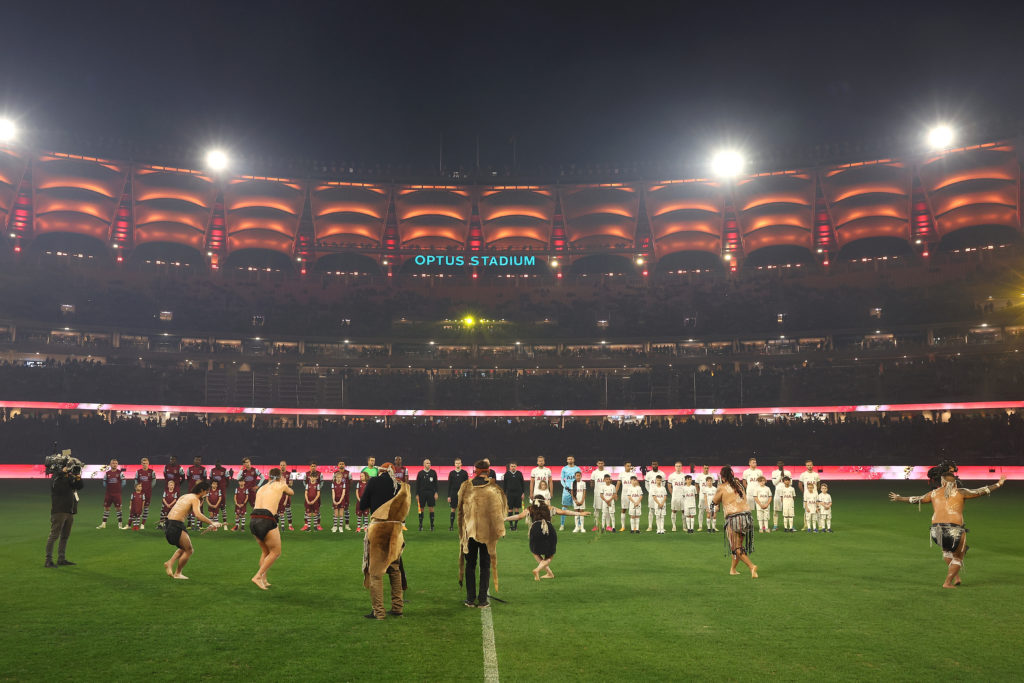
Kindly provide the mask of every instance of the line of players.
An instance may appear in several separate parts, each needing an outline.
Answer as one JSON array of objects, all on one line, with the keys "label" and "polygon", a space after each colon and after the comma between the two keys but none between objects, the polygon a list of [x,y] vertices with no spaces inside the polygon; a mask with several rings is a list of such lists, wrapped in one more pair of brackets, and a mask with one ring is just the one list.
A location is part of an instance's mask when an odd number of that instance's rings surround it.
[{"label": "line of players", "polygon": [[[682,462],[676,462],[673,472],[664,473],[656,462],[638,472],[629,461],[615,478],[600,460],[587,483],[573,456],[568,456],[561,472],[562,507],[585,510],[589,490],[596,521],[591,531],[615,531],[615,505],[620,504],[620,532],[625,531],[628,521],[630,533],[639,533],[643,499],[647,496],[648,532],[665,533],[666,516],[675,532],[680,518],[685,532],[717,532],[717,511],[712,501],[718,483],[706,464],[700,472],[684,472]],[[780,460],[771,474],[772,487],[753,457],[742,476],[747,485],[747,499],[761,532],[777,531],[780,512],[785,532],[793,532],[797,502],[802,509],[805,532],[831,532],[832,500],[826,484],[821,483],[810,459],[796,481]],[[171,456],[163,472],[165,484],[159,528],[162,528],[187,479],[189,488],[209,478],[212,488],[206,500],[209,518],[226,523],[228,502],[226,494],[232,482],[237,484],[233,498],[235,523],[231,530],[245,529],[246,514],[253,509],[257,489],[263,484],[263,474],[245,458],[237,477],[218,462],[208,472],[198,456],[186,470]],[[354,478],[342,460],[324,488],[324,476],[314,461],[303,475],[304,531],[322,531],[321,510],[324,493],[328,493],[332,514],[331,532],[350,530],[350,494]],[[123,523],[121,494],[125,471],[115,459],[102,469],[106,489],[102,522],[98,528],[105,528],[112,506],[116,511],[119,529],[145,529],[157,474],[144,457],[134,479],[127,525]],[[552,498],[552,473],[541,455],[527,479],[514,461],[509,463],[502,477],[491,471],[506,494],[511,515],[522,510],[523,496]],[[423,530],[425,511],[429,516],[429,530],[435,530],[435,509],[439,496],[439,480],[427,459],[416,478],[419,530]],[[447,480],[447,501],[449,508],[449,532],[454,529],[459,487],[470,477],[457,458]],[[281,529],[294,530],[291,495],[282,497],[277,513]],[[356,501],[360,499],[367,482],[378,473],[372,456],[354,484]],[[279,465],[290,488],[300,477],[282,460]],[[409,474],[400,457],[395,458],[395,477],[408,482]],[[582,517],[576,517],[573,533],[586,533]],[[357,533],[369,522],[357,514]],[[200,524],[189,515],[188,528],[198,528]],[[564,516],[558,529],[564,530]],[[511,522],[512,531],[519,525]]]}]

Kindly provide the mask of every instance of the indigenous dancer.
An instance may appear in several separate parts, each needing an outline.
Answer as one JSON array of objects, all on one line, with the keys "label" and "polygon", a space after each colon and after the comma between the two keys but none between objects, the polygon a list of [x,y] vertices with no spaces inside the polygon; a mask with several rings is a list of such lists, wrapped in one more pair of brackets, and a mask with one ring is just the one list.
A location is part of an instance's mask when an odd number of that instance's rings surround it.
[{"label": "indigenous dancer", "polygon": [[[563,516],[585,517],[590,513],[585,511],[564,510],[547,504],[549,500],[542,496],[535,496],[530,506],[518,514],[506,517],[505,521],[509,522],[530,517],[531,523],[529,534],[529,548],[538,564],[536,568],[532,570],[535,580],[543,578],[556,578],[550,568],[551,562],[556,551],[557,541],[557,535],[555,529],[551,523],[552,513]],[[545,571],[544,576],[539,573]]]},{"label": "indigenous dancer", "polygon": [[[382,620],[388,616],[399,617],[403,616],[404,592],[408,589],[402,556],[405,544],[402,528],[410,508],[411,496],[409,484],[394,479],[393,466],[390,462],[380,466],[378,476],[370,480],[359,502],[357,510],[368,515],[370,519],[364,539],[363,567],[364,585],[371,593],[372,612],[363,616],[367,618]],[[390,610],[384,610],[383,581],[384,574],[388,576],[391,592]]]},{"label": "indigenous dancer", "polygon": [[713,499],[713,504],[722,504],[725,515],[724,527],[727,553],[732,555],[730,575],[739,575],[736,569],[740,560],[749,567],[752,578],[758,578],[757,567],[749,560],[749,554],[753,552],[753,522],[746,498],[746,493],[742,480],[736,479],[730,466],[724,466],[720,472],[720,483]]},{"label": "indigenous dancer", "polygon": [[278,516],[270,511],[277,510],[282,496],[295,494],[286,481],[287,472],[274,467],[269,473],[269,482],[257,491],[255,503],[250,522],[250,531],[257,540],[261,550],[261,555],[258,572],[250,580],[264,591],[271,585],[267,580],[267,571],[281,555],[281,539],[278,527]]},{"label": "indigenous dancer", "polygon": [[965,500],[991,494],[993,490],[1002,487],[1006,479],[1004,474],[996,484],[974,489],[962,488],[957,477],[957,468],[954,463],[947,461],[928,471],[933,484],[939,484],[936,488],[922,496],[902,497],[893,492],[888,493],[890,500],[896,502],[921,503],[931,503],[933,507],[930,532],[930,540],[941,547],[944,560],[948,567],[947,575],[942,588],[953,588],[961,584],[960,573],[968,547],[966,543],[966,534],[968,530],[964,527],[963,511]]},{"label": "indigenous dancer", "polygon": [[[480,460],[475,464],[474,477],[463,484],[458,493],[458,525],[460,541],[459,584],[465,579],[466,595],[464,606],[486,608],[490,606],[488,591],[492,573],[496,592],[498,590],[497,543],[506,533],[504,521],[508,513],[507,501],[501,488],[489,474],[490,466],[488,460]],[[476,574],[479,566],[479,578]]]},{"label": "indigenous dancer", "polygon": [[142,458],[140,469],[136,471],[135,482],[142,485],[142,490],[145,496],[145,501],[139,526],[143,531],[148,518],[149,509],[152,499],[152,489],[153,483],[156,479],[156,473],[150,466],[149,458]]},{"label": "indigenous dancer", "polygon": [[208,516],[212,519],[217,520],[219,515],[221,525],[219,530],[225,530],[226,514],[226,504],[225,493],[220,487],[219,482],[211,480],[211,485],[210,492],[206,499],[208,510]]},{"label": "indigenous dancer", "polygon": [[186,516],[190,513],[199,520],[208,524],[214,528],[218,528],[221,524],[207,518],[201,511],[202,500],[207,496],[210,486],[209,481],[201,481],[193,487],[191,492],[180,497],[175,503],[167,516],[167,526],[165,530],[165,537],[168,543],[177,549],[168,561],[164,563],[165,570],[168,576],[175,579],[189,579],[181,573],[184,567],[194,552],[193,547],[185,526]]}]

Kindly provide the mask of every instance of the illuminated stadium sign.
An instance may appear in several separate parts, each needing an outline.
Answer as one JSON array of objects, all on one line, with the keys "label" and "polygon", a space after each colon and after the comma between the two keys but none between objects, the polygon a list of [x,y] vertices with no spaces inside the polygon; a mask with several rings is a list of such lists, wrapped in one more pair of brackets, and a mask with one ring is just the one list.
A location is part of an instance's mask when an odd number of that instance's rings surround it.
[{"label": "illuminated stadium sign", "polygon": [[536,255],[502,255],[498,256],[482,255],[465,256],[461,255],[447,255],[421,254],[414,257],[414,264],[422,266],[428,266],[432,265],[458,267],[464,266],[477,267],[529,267],[536,266]]}]

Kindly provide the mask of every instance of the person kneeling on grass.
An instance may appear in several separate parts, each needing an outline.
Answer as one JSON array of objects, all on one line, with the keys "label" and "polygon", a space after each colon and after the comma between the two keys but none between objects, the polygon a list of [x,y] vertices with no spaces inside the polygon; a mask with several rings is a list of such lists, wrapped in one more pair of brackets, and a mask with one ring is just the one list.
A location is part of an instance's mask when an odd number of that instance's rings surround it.
[{"label": "person kneeling on grass", "polygon": [[[583,517],[590,514],[586,511],[581,512],[565,510],[549,505],[545,497],[539,495],[534,497],[532,504],[519,514],[506,517],[504,521],[509,522],[530,517],[531,523],[529,534],[529,547],[538,565],[532,572],[536,580],[543,578],[555,578],[549,566],[556,551],[557,539],[555,529],[551,523],[552,513],[557,515]],[[540,575],[540,571],[545,571],[544,576]]]},{"label": "person kneeling on grass", "polygon": [[266,578],[267,571],[281,555],[281,539],[278,527],[278,516],[273,511],[278,510],[282,496],[295,494],[287,483],[288,473],[278,468],[274,468],[269,471],[270,481],[257,490],[254,508],[250,520],[250,531],[257,540],[262,553],[257,573],[250,580],[264,591],[271,585]]},{"label": "person kneeling on grass", "polygon": [[757,567],[749,560],[749,554],[753,552],[753,522],[743,482],[734,476],[731,467],[725,465],[720,472],[720,482],[712,503],[722,505],[725,515],[724,527],[727,553],[732,555],[730,575],[738,575],[736,568],[741,561],[750,568],[751,578],[758,578]]},{"label": "person kneeling on grass", "polygon": [[208,524],[211,529],[219,528],[221,524],[210,519],[203,515],[201,508],[203,499],[207,496],[210,489],[210,481],[200,481],[193,488],[191,492],[178,498],[168,513],[165,532],[166,541],[177,549],[168,561],[164,563],[165,570],[168,576],[175,579],[189,579],[181,573],[184,567],[194,552],[190,537],[186,530],[185,523],[187,515],[192,514],[198,519]]}]

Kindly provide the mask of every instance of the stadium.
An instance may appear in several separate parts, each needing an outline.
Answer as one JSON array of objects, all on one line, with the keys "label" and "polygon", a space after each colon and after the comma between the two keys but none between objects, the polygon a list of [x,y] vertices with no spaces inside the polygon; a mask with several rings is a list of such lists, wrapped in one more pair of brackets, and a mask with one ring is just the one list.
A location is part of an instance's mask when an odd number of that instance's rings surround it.
[{"label": "stadium", "polygon": [[[115,137],[31,127],[29,113],[0,117],[0,496],[8,548],[0,559],[10,626],[0,638],[5,680],[305,679],[524,680],[551,675],[574,681],[642,679],[918,680],[939,675],[964,680],[1014,680],[1024,661],[1009,643],[1019,632],[1021,538],[1014,531],[1024,497],[1024,248],[1021,198],[1024,128],[1012,123],[938,116],[876,141],[801,145],[767,149],[721,136],[705,152],[627,163],[521,161],[526,145],[511,137],[512,161],[459,150],[442,133],[436,164],[404,147],[392,162],[322,161],[266,154],[251,140],[191,148],[177,134]],[[267,69],[266,107],[287,92]],[[327,150],[332,132],[306,133]],[[602,137],[577,118],[587,144]],[[655,61],[635,44],[638,69]],[[366,131],[386,159],[386,137]],[[473,577],[480,548],[480,598]]]}]

